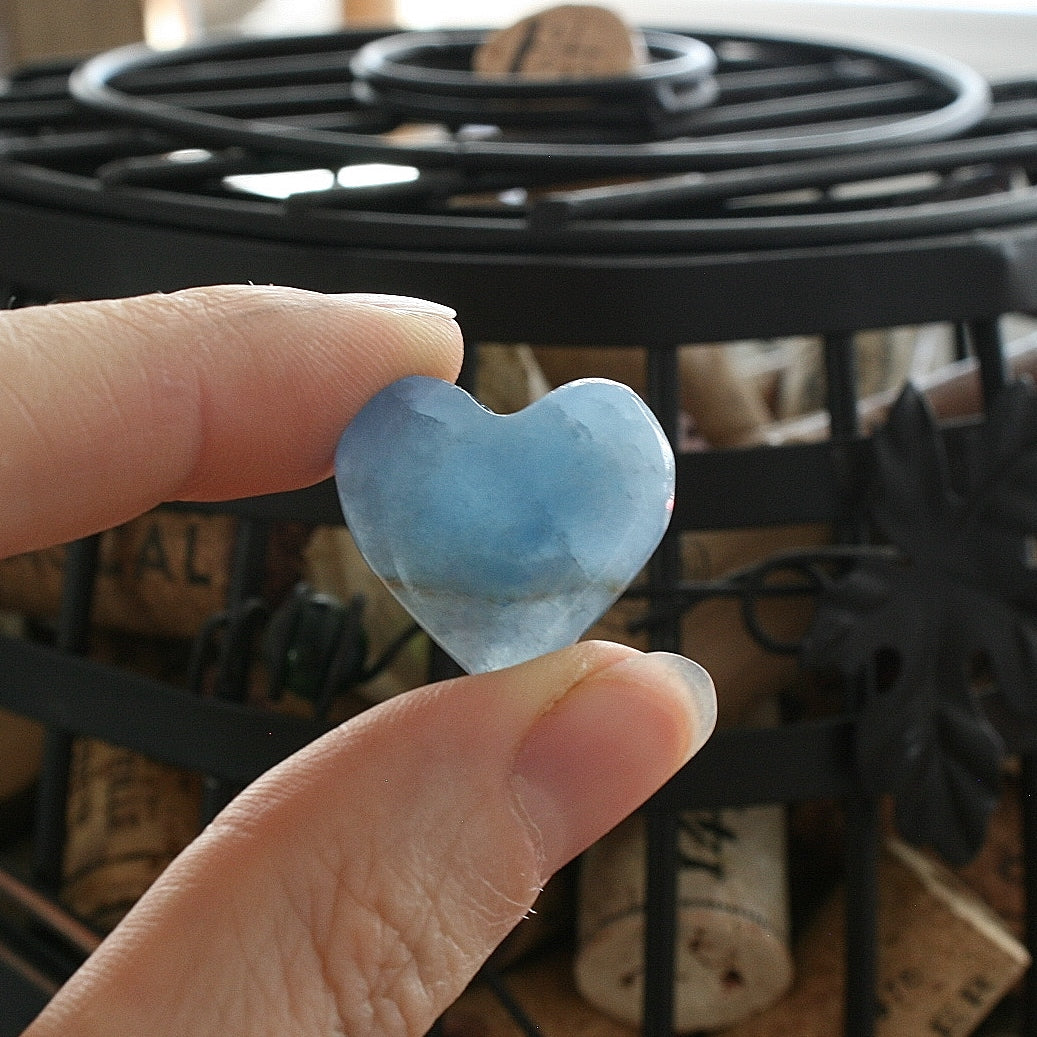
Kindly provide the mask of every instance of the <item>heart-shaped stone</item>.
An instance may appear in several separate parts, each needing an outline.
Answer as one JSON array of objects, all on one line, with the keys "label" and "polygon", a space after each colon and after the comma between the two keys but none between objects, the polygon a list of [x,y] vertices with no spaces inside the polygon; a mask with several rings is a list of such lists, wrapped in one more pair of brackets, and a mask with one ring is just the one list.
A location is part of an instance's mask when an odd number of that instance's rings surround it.
[{"label": "heart-shaped stone", "polygon": [[652,412],[629,387],[599,378],[565,384],[516,414],[493,414],[456,385],[424,376],[412,376],[393,383],[368,402],[342,435],[335,460],[337,486],[346,522],[368,564],[423,629],[470,674],[519,663],[574,642],[608,609],[643,567],[664,534],[672,511],[675,468],[672,450]]}]

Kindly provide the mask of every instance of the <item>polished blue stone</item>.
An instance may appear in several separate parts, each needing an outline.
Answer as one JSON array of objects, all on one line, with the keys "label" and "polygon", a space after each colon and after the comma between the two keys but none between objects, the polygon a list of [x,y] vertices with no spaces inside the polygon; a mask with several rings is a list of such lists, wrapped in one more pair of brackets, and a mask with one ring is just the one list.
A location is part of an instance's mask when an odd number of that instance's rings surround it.
[{"label": "polished blue stone", "polygon": [[667,528],[673,504],[675,466],[671,448],[651,411],[629,387],[599,378],[565,384],[515,415],[495,415],[454,384],[414,375],[389,385],[365,406],[340,438],[335,461],[337,486],[346,521],[366,562],[429,635],[468,672],[482,672],[524,661],[576,641],[619,596],[648,560]]}]

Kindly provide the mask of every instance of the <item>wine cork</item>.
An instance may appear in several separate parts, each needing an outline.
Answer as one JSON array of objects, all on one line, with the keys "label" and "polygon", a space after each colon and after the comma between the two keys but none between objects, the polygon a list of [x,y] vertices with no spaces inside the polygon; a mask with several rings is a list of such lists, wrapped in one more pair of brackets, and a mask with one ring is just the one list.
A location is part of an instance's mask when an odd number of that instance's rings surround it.
[{"label": "wine cork", "polygon": [[760,390],[738,371],[730,348],[716,344],[682,349],[679,359],[683,407],[694,419],[697,428],[710,445],[721,448],[749,445],[759,440],[760,433],[771,417]]},{"label": "wine cork", "polygon": [[506,28],[491,33],[473,54],[472,68],[476,75],[488,78],[509,75],[532,80],[589,79],[611,77],[627,74],[646,60],[647,54],[643,36],[608,8],[589,5],[568,4],[552,7],[529,16]]},{"label": "wine cork", "polygon": [[[679,817],[674,1013],[678,1033],[727,1026],[768,1006],[781,996],[792,980],[792,961],[789,949],[784,808],[772,806],[685,812]],[[620,1021],[635,1025],[642,1015],[645,910],[645,837],[643,819],[635,814],[584,854],[579,899],[579,947],[573,963],[577,988],[592,1005]]]},{"label": "wine cork", "polygon": [[[192,638],[207,618],[225,608],[229,582],[230,562],[239,522],[231,515],[154,511],[104,533],[100,540],[98,570],[92,614],[96,626],[152,636]],[[0,560],[0,608],[34,617],[53,617],[59,610],[66,547],[61,545]],[[264,595],[274,601],[300,577],[302,548],[309,533],[305,526],[287,522],[273,527],[266,563]]]},{"label": "wine cork", "polygon": [[[882,855],[879,878],[877,1037],[968,1037],[1021,976],[1030,961],[1028,953],[993,912],[945,868],[897,840],[889,840]],[[840,890],[825,903],[809,927],[796,954],[796,980],[786,997],[767,1010],[722,1033],[725,1037],[839,1037],[843,1032],[843,1003],[845,987],[845,893]]]},{"label": "wine cork", "polygon": [[39,772],[42,757],[43,729],[38,723],[4,709],[0,709],[0,804],[28,791]]},{"label": "wine cork", "polygon": [[475,395],[483,405],[498,414],[515,413],[548,393],[551,388],[530,347],[523,345],[505,345],[494,343],[480,343],[478,347],[478,362],[475,378]]},{"label": "wine cork", "polygon": [[177,854],[193,839],[198,832],[201,802],[201,782],[199,777],[147,759],[131,751],[92,739],[77,739],[73,747],[67,814],[67,834],[62,873],[62,899],[74,914],[103,930],[113,928]]},{"label": "wine cork", "polygon": [[[102,534],[93,615],[96,624],[136,633],[186,637],[192,636],[208,616],[224,608],[228,583],[229,561],[238,522],[232,516],[154,512]],[[54,616],[59,608],[66,548],[60,546],[0,560],[0,606],[35,617]]]},{"label": "wine cork", "polygon": [[[681,347],[677,356],[682,410],[693,418],[696,431],[713,447],[742,446],[757,442],[772,418],[760,385],[741,372],[729,346],[707,344]],[[555,386],[585,376],[605,377],[626,384],[646,398],[645,355],[644,350],[613,347],[592,347],[577,349],[553,346],[536,346],[533,353],[548,382]]]},{"label": "wine cork", "polygon": [[[983,404],[977,362],[973,357],[940,366],[912,379],[917,388],[925,395],[937,419],[951,419],[979,414]],[[821,439],[829,433],[829,416],[824,410],[777,422],[763,431],[763,440],[772,445]],[[898,386],[864,397],[859,403],[858,411],[863,431],[873,431],[884,422],[900,391]],[[1006,362],[1011,377],[1037,377],[1037,341],[1031,336],[1006,350]]]},{"label": "wine cork", "polygon": [[[681,621],[681,650],[702,665],[712,676],[718,700],[718,726],[729,726],[749,720],[760,706],[787,688],[800,672],[796,657],[766,651],[745,628],[739,602],[728,597],[713,597],[686,611]],[[830,537],[826,526],[808,525],[688,533],[681,536],[682,572],[685,579],[699,581],[715,580],[734,570],[760,562],[782,551],[823,542]],[[774,639],[794,641],[806,631],[813,616],[813,601],[804,597],[777,598],[760,604],[758,611],[763,629]],[[631,632],[630,625],[643,618],[646,610],[644,602],[635,598],[623,598],[589,630],[587,636],[617,641],[645,651],[651,647],[647,631]]]},{"label": "wine cork", "polygon": [[395,0],[341,0],[341,19],[343,25],[351,27],[391,27],[398,23],[397,6]]}]

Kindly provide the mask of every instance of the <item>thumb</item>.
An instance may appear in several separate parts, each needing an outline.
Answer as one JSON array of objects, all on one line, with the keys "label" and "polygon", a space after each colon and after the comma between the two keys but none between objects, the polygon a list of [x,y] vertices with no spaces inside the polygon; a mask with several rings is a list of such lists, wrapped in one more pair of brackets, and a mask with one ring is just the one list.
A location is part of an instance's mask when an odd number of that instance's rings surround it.
[{"label": "thumb", "polygon": [[713,728],[716,706],[711,680],[699,666],[677,655],[645,655],[617,645],[587,642],[513,668],[434,685],[387,702],[323,737],[252,785],[182,854],[28,1032],[34,1037],[49,1035],[314,1035],[332,1033],[418,1037],[451,1004],[500,940],[524,917],[548,876],[637,807],[695,752]]}]

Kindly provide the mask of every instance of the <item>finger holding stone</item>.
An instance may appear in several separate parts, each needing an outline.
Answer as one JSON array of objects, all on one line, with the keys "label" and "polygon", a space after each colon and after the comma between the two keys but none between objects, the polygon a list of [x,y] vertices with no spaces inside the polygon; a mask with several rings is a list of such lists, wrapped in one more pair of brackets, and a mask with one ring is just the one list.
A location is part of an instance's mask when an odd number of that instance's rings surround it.
[{"label": "finger holding stone", "polygon": [[364,402],[392,381],[413,373],[453,380],[461,364],[461,336],[451,310],[419,300],[371,295],[335,297],[292,289],[238,285],[129,299],[32,307],[0,315],[0,555],[46,546],[118,524],[168,499],[222,499],[281,491],[311,484],[330,474],[336,439]]},{"label": "finger holding stone", "polygon": [[428,687],[383,703],[313,744],[248,788],[165,873],[26,1037],[74,1037],[219,1033],[223,1037],[344,1033],[383,1037],[420,1037],[453,1001],[504,935],[523,918],[549,876],[645,800],[703,744],[715,720],[715,696],[706,672],[687,659],[597,642],[586,642],[519,666]]}]

